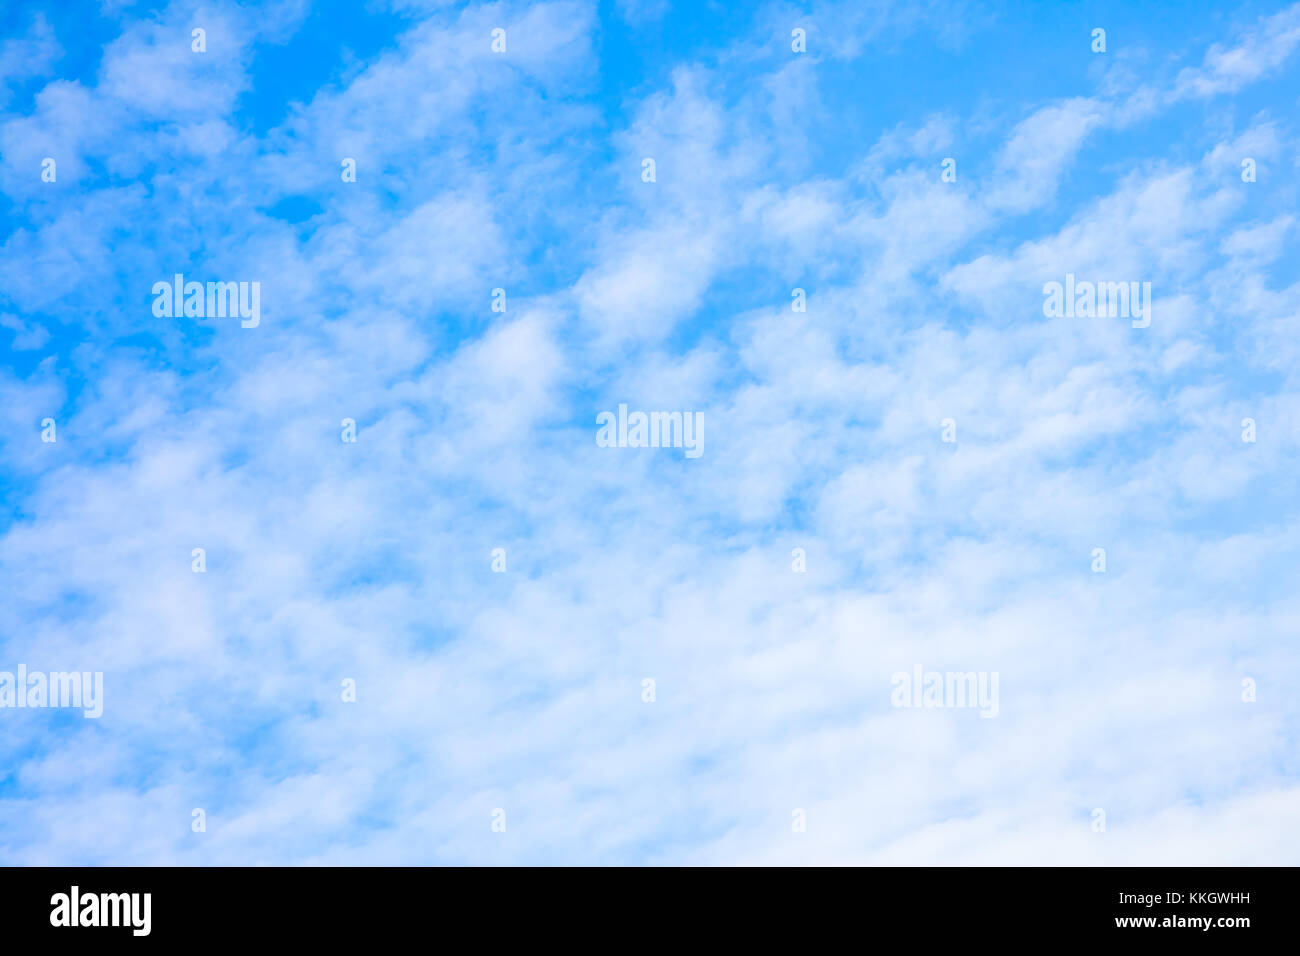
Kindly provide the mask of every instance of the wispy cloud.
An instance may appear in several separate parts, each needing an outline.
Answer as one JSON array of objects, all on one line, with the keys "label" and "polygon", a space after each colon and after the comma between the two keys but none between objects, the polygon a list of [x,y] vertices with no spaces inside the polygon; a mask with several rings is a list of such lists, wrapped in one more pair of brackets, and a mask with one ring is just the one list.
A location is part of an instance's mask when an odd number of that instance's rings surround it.
[{"label": "wispy cloud", "polygon": [[[1222,43],[1205,45],[1206,9],[1170,35],[1112,9],[1107,52],[1091,53],[1089,32],[1046,11],[1011,20],[964,4],[695,12],[638,5],[402,3],[365,14],[374,35],[314,40],[330,6],[175,3],[144,19],[124,5],[90,21],[97,57],[73,57],[58,8],[23,5],[16,36],[0,41],[0,189],[5,210],[0,259],[0,494],[8,508],[0,534],[0,669],[103,671],[104,715],[0,707],[0,859],[15,863],[1294,863],[1300,789],[1293,764],[1297,542],[1296,213],[1294,78],[1300,7],[1235,10]],[[179,273],[200,282],[259,281],[262,321],[154,316],[151,287]],[[597,413],[620,406],[702,414],[706,452],[597,445]],[[998,673],[997,718],[952,706],[892,706],[891,675],[924,671]],[[1078,281],[1151,283],[1152,320],[1044,313],[1043,286]],[[899,87],[869,86],[857,76],[881,68]]]}]

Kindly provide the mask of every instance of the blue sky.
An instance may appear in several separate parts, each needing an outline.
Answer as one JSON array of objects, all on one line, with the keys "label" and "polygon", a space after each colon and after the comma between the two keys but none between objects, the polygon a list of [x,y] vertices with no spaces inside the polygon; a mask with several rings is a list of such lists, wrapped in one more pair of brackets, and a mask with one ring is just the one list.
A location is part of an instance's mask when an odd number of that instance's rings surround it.
[{"label": "blue sky", "polygon": [[[104,714],[0,708],[0,862],[28,864],[464,863],[1295,864],[1300,858],[1300,762],[1296,755],[1300,265],[1297,212],[1300,4],[999,4],[345,3],[10,3],[0,12],[0,669],[103,671]],[[702,414],[705,452],[597,446],[596,415],[619,405]],[[261,283],[261,321],[155,316],[151,287],[173,277]],[[1066,277],[1152,283],[1152,319],[1045,316],[1043,285]],[[891,676],[925,670],[999,674],[999,712],[893,707]]]}]

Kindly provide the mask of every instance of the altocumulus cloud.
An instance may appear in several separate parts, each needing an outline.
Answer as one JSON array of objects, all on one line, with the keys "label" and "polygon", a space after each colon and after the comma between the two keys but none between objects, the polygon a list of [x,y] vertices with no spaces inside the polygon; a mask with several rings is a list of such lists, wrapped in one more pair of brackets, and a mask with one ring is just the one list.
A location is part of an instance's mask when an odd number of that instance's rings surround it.
[{"label": "altocumulus cloud", "polygon": [[[128,5],[7,4],[0,48],[0,494],[0,672],[102,673],[96,720],[61,706],[0,706],[0,858],[9,863],[1294,863],[1300,860],[1295,628],[1300,564],[1296,101],[1300,6],[1197,4],[1157,29],[1131,3],[1001,14],[965,5],[764,5],[740,13],[656,3],[282,3],[174,2],[144,16]],[[670,441],[597,440],[598,414],[623,407],[699,420],[708,437],[695,457]],[[1149,283],[1145,327],[1088,301],[1076,283]],[[207,283],[260,283],[257,325],[206,308]],[[1044,309],[1045,289],[1068,280],[1077,308]],[[154,309],[151,289],[180,275],[169,310]]]}]

